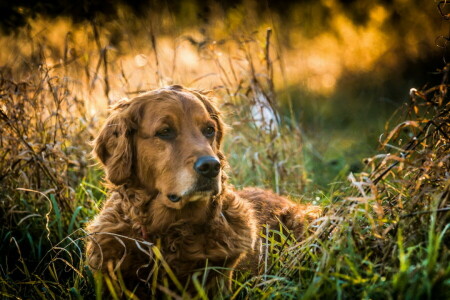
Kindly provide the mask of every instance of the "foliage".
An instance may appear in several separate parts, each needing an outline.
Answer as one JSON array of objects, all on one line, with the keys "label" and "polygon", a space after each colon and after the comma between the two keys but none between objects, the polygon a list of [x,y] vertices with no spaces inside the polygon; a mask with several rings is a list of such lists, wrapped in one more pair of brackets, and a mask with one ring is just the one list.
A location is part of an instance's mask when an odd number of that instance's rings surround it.
[{"label": "foliage", "polygon": [[[317,167],[315,157],[320,156],[305,133],[306,123],[300,123],[291,95],[276,87],[276,69],[282,62],[272,31],[231,38],[223,43],[207,40],[197,43],[195,50],[206,66],[215,66],[215,87],[225,119],[231,128],[224,146],[229,162],[230,181],[238,187],[253,185],[269,188],[303,202],[315,201],[324,207],[324,215],[310,226],[310,234],[297,244],[280,231],[260,233],[265,240],[264,273],[259,276],[237,274],[231,295],[217,295],[217,298],[246,299],[303,299],[320,298],[429,299],[450,297],[449,216],[450,179],[448,65],[440,71],[442,82],[432,88],[411,91],[411,98],[386,125],[386,132],[380,139],[382,147],[377,154],[366,160],[363,172],[348,175],[349,168],[340,168],[334,182],[327,186],[317,182],[330,180],[323,174],[328,166]],[[123,47],[111,48],[106,40],[112,41],[117,24],[104,28],[90,22],[86,39],[81,38],[76,30],[57,35],[57,40],[65,37],[63,45],[51,44],[51,37],[27,34],[18,36],[19,43],[9,45],[18,52],[11,67],[3,66],[0,73],[0,205],[0,294],[5,298],[75,299],[101,297],[102,290],[114,290],[124,279],[94,278],[84,263],[84,224],[95,215],[106,195],[102,182],[102,173],[89,158],[89,144],[104,116],[96,111],[113,101],[112,90],[119,90],[132,96],[142,89],[178,81],[194,85],[206,75],[207,68],[200,69],[201,74],[184,73],[174,58],[173,70],[156,46],[163,40],[155,37],[155,27],[149,26],[152,55],[131,55],[141,67],[150,56],[153,63],[151,82],[141,79],[151,73],[143,68],[127,69]],[[203,273],[192,276],[199,293],[194,298],[206,298],[202,283]],[[136,35],[127,41],[139,48],[142,36]],[[177,298],[182,291],[166,291],[170,297]],[[169,274],[162,257],[157,256],[158,262]],[[160,287],[176,279],[169,276]],[[135,28],[131,19],[125,28]],[[222,52],[227,46],[230,53]]]}]

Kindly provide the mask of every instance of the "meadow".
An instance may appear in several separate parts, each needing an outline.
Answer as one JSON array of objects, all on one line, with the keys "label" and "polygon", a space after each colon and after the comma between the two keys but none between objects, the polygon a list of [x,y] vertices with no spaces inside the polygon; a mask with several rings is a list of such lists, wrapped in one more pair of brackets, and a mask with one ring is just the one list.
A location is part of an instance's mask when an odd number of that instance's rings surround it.
[{"label": "meadow", "polygon": [[[227,170],[230,182],[237,187],[256,186],[272,189],[299,202],[319,204],[324,208],[323,216],[310,225],[304,239],[298,242],[280,232],[260,232],[265,241],[264,273],[257,276],[238,274],[233,283],[232,294],[215,295],[217,299],[450,299],[450,213],[450,147],[449,64],[423,72],[435,72],[433,83],[402,80],[400,74],[409,62],[422,59],[423,43],[438,36],[430,17],[420,12],[425,8],[417,6],[405,17],[405,24],[416,18],[423,26],[414,29],[415,36],[402,35],[402,28],[390,34],[384,23],[391,13],[381,4],[368,9],[367,22],[363,25],[352,22],[339,5],[333,3],[336,14],[326,16],[328,25],[318,24],[312,16],[322,12],[315,7],[297,6],[289,23],[295,30],[285,32],[281,15],[252,15],[252,2],[233,10],[223,11],[212,5],[215,17],[201,26],[196,24],[196,8],[187,1],[183,18],[166,11],[157,16],[149,12],[147,17],[136,18],[125,8],[120,8],[115,20],[74,22],[67,18],[36,17],[13,34],[0,36],[0,280],[0,296],[6,299],[102,299],[102,292],[108,290],[114,299],[123,282],[122,277],[112,280],[93,275],[85,264],[84,247],[86,236],[84,226],[98,211],[107,196],[102,171],[90,154],[92,141],[107,114],[107,107],[122,97],[132,97],[146,90],[176,83],[191,87],[213,90],[229,128],[223,148],[229,163]],[[167,299],[207,299],[203,284],[205,273],[221,271],[205,269],[192,276],[198,294],[187,295],[182,289],[167,291],[169,277],[163,282],[153,281],[153,288],[165,291]],[[404,49],[397,57],[390,49]],[[137,299],[129,290],[124,298]],[[395,80],[385,75],[396,71]],[[294,20],[307,20],[297,26]],[[390,98],[379,99],[386,92]]]}]

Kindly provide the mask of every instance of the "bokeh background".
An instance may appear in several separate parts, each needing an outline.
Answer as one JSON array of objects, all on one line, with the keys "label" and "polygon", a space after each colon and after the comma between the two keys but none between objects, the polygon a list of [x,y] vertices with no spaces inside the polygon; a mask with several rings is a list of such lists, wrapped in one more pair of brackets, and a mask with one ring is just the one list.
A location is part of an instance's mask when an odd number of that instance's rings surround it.
[{"label": "bokeh background", "polygon": [[[223,145],[229,164],[226,171],[235,187],[260,186],[290,197],[295,201],[322,205],[325,214],[309,227],[314,234],[299,243],[278,233],[278,239],[271,239],[266,258],[266,272],[262,277],[243,274],[233,284],[233,299],[308,299],[346,297],[380,299],[449,299],[450,281],[449,199],[450,191],[448,80],[448,53],[450,6],[444,1],[408,0],[208,1],[104,0],[60,1],[0,0],[0,294],[2,298],[49,299],[102,299],[102,290],[120,290],[120,280],[108,281],[93,275],[84,262],[85,226],[98,212],[108,194],[104,182],[104,174],[90,154],[92,141],[103,123],[109,105],[124,97],[133,97],[144,91],[173,84],[181,84],[191,88],[212,90],[229,129]],[[204,298],[205,292],[199,283],[197,299]]]},{"label": "bokeh background", "polygon": [[[280,115],[295,120],[303,132],[303,150],[310,152],[305,163],[309,179],[323,188],[344,169],[360,171],[363,157],[373,154],[384,125],[393,112],[409,98],[409,88],[435,84],[438,79],[432,72],[443,66],[445,39],[438,37],[447,33],[437,8],[437,2],[428,0],[411,2],[404,0],[362,1],[248,1],[18,1],[14,3],[3,2],[0,13],[1,38],[0,65],[11,69],[14,76],[28,72],[41,62],[42,54],[49,65],[65,64],[64,68],[71,85],[80,85],[80,79],[89,82],[88,87],[73,89],[86,103],[91,116],[103,111],[107,105],[121,98],[157,87],[176,83],[198,88],[226,90],[225,94],[232,96],[242,92],[240,82],[246,82],[253,71],[259,79],[269,75],[276,93],[273,97]],[[269,44],[270,75],[265,67],[267,28],[271,29]],[[36,42],[41,48],[41,54],[36,54]],[[230,99],[220,96],[226,102]]]}]

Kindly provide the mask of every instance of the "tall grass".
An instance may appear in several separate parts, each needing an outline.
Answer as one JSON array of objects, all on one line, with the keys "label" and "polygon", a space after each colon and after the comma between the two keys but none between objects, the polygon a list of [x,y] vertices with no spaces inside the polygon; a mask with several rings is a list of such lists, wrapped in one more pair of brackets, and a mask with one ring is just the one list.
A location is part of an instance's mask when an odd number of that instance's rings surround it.
[{"label": "tall grass", "polygon": [[[189,53],[178,49],[182,44],[178,40],[171,60],[159,51],[159,45],[168,41],[156,35],[155,27],[149,27],[151,53],[136,55],[111,46],[112,30],[91,23],[84,38],[79,31],[61,33],[65,41],[59,49],[41,36],[24,33],[12,48],[22,46],[30,51],[15,52],[15,63],[0,70],[0,217],[2,224],[0,235],[0,292],[3,298],[80,299],[101,298],[103,289],[113,294],[125,279],[94,277],[84,264],[84,224],[96,214],[107,194],[101,182],[103,174],[89,157],[91,141],[103,117],[104,107],[115,100],[116,94],[133,96],[142,90],[178,81],[195,85],[213,71],[216,79],[213,83],[226,121],[231,126],[224,147],[230,165],[228,169],[230,181],[238,187],[253,185],[269,188],[292,197],[296,201],[316,201],[324,207],[324,215],[311,225],[303,241],[296,243],[281,230],[260,233],[265,242],[263,258],[264,270],[262,275],[236,274],[231,295],[217,295],[217,298],[246,299],[313,299],[320,298],[433,299],[450,297],[449,212],[450,184],[448,66],[441,70],[443,83],[424,91],[412,90],[409,102],[399,109],[381,137],[379,153],[368,159],[364,170],[356,174],[343,170],[328,190],[316,191],[313,179],[314,165],[308,164],[316,154],[309,149],[289,96],[277,87],[273,68],[280,68],[282,54],[270,30],[217,43],[209,39],[200,43],[191,37],[191,43],[197,42],[195,50],[208,67],[199,68],[205,73],[177,75],[185,65],[177,65],[177,55]],[[171,282],[176,282],[156,247],[154,253],[158,263],[170,275],[161,283],[153,282],[152,286],[165,292],[168,298],[183,297],[182,289],[168,291]],[[205,273],[221,270],[207,270],[192,277],[198,293],[192,298],[203,299],[208,296],[203,285]],[[131,44],[139,41],[131,36],[127,41]],[[129,59],[139,66],[132,69]],[[125,297],[136,298],[130,291]]]}]

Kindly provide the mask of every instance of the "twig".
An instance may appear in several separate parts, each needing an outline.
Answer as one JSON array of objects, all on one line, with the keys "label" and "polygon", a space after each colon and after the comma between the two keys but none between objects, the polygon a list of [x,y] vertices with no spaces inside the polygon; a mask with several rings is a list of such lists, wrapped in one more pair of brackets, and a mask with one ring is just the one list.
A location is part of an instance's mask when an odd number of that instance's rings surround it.
[{"label": "twig", "polygon": [[8,116],[4,113],[3,109],[0,108],[0,116],[13,131],[15,131],[20,140],[28,149],[29,150],[36,161],[38,165],[44,173],[50,180],[55,186],[59,188],[59,184],[55,177],[54,177],[45,165],[43,164],[42,159],[34,150],[31,146],[23,137],[20,133],[20,132],[11,122]]},{"label": "twig", "polygon": [[[403,154],[404,158],[405,158],[409,155],[410,151],[410,150],[414,150],[420,143],[419,139],[422,135],[425,131],[426,132],[431,125],[434,125],[438,131],[445,134],[444,136],[448,139],[448,137],[440,128],[444,124],[440,124],[438,127],[434,121],[435,120],[446,115],[450,112],[450,108],[446,109],[444,109],[441,113],[432,120],[428,121],[424,127],[420,132],[415,138],[411,139],[404,149]],[[375,185],[393,168],[398,165],[399,161],[396,161],[373,180],[373,182]],[[420,140],[422,141],[429,137],[431,135],[427,135]]]},{"label": "twig", "polygon": [[156,70],[156,76],[158,81],[158,85],[161,86],[163,85],[163,82],[160,70],[159,57],[158,58],[157,43],[156,38],[154,32],[153,26],[153,22],[154,21],[150,20],[150,36],[152,48],[153,51],[155,56]]},{"label": "twig", "polygon": [[411,217],[417,215],[426,214],[430,214],[436,212],[438,212],[437,213],[450,211],[450,207],[446,207],[446,208],[437,209],[435,210],[421,211],[408,214],[400,215],[400,218],[404,218]]},{"label": "twig", "polygon": [[[104,87],[104,92],[108,102],[108,106],[111,104],[109,96],[110,88],[109,80],[108,75],[107,51],[107,47],[102,47],[100,40],[100,35],[96,24],[94,20],[91,23],[93,29],[95,42],[96,42],[98,50],[100,54],[99,60],[96,69],[96,74],[97,74],[102,63],[103,62],[104,79],[105,89]],[[94,84],[97,77],[97,75],[96,75],[93,80],[91,88]]]}]

